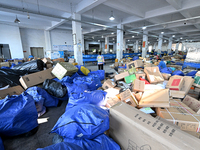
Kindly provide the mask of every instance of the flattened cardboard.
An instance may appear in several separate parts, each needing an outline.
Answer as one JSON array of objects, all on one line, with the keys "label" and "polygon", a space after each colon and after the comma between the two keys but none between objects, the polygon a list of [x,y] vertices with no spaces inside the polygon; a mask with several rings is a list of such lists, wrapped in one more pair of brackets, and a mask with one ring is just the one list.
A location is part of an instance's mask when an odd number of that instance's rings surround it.
[{"label": "flattened cardboard", "polygon": [[196,99],[188,95],[187,95],[182,102],[190,108],[195,112],[198,114],[200,114],[200,101],[199,101]]},{"label": "flattened cardboard", "polygon": [[126,102],[125,103],[130,105],[134,107],[138,105],[138,103],[134,96],[128,88],[127,90],[121,93],[120,96],[122,102]]},{"label": "flattened cardboard", "polygon": [[141,99],[143,94],[144,93],[140,92],[136,94],[135,93],[135,97],[138,102],[140,102]]},{"label": "flattened cardboard", "polygon": [[136,79],[140,79],[140,77],[144,79],[146,79],[146,74],[144,73],[136,73],[135,76],[136,74]]},{"label": "flattened cardboard", "polygon": [[157,83],[165,81],[164,80],[164,79],[161,73],[160,72],[158,67],[145,67],[144,70],[145,74],[146,73],[148,81],[151,83]]},{"label": "flattened cardboard", "polygon": [[27,75],[21,77],[19,80],[21,84],[24,88],[24,89],[28,89],[27,88],[32,86],[37,85],[44,82],[47,79],[52,79],[56,77],[51,73],[52,69],[47,69],[43,71],[42,71]]},{"label": "flattened cardboard", "polygon": [[119,98],[117,97],[112,97],[114,98],[109,98],[106,103],[106,107],[109,108],[120,102],[121,102]]},{"label": "flattened cardboard", "polygon": [[135,78],[133,87],[132,91],[144,92],[145,86],[145,82],[137,79],[136,80]]},{"label": "flattened cardboard", "polygon": [[121,73],[117,75],[114,76],[114,78],[116,81],[124,79],[126,76],[129,76],[129,73],[128,72],[124,72],[122,73]]},{"label": "flattened cardboard", "polygon": [[122,150],[195,150],[199,149],[200,145],[199,139],[196,138],[182,131],[175,126],[169,122],[165,122],[159,119],[154,118],[144,113],[137,109],[123,103],[119,103],[114,106],[110,108],[110,129],[109,133],[111,138],[120,145]]},{"label": "flattened cardboard", "polygon": [[162,73],[162,75],[164,79],[165,80],[169,80],[169,79],[171,76],[171,74]]},{"label": "flattened cardboard", "polygon": [[199,130],[200,116],[197,114],[191,109],[186,105],[178,100],[178,101],[174,99],[170,101],[170,108],[157,108],[157,115],[165,119],[166,119],[174,124],[175,124],[180,127],[181,130],[191,131],[195,132],[199,132]]},{"label": "flattened cardboard", "polygon": [[105,90],[109,88],[114,88],[116,86],[115,82],[114,82],[109,79],[107,80],[106,80],[102,86],[103,89]]},{"label": "flattened cardboard", "polygon": [[144,93],[142,97],[142,98],[139,103],[139,107],[170,107],[169,102],[170,98],[169,97],[169,90],[167,89],[159,89],[155,90],[148,90],[144,91]]},{"label": "flattened cardboard", "polygon": [[8,94],[10,96],[15,95],[20,95],[23,91],[24,93],[24,90],[20,85],[18,86],[11,87],[3,90],[0,90],[0,99],[4,99]]}]

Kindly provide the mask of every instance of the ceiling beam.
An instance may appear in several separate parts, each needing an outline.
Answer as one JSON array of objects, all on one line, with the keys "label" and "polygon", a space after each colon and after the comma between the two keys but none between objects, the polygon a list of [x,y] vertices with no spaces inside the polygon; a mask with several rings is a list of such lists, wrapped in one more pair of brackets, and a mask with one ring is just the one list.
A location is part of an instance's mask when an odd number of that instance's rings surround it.
[{"label": "ceiling beam", "polygon": [[83,0],[75,6],[76,8],[75,7],[75,12],[81,14],[87,11],[92,9],[97,6],[107,1],[108,0]]},{"label": "ceiling beam", "polygon": [[106,5],[112,8],[119,10],[128,14],[133,15],[138,17],[143,18],[145,17],[145,13],[143,12],[135,5],[130,6],[125,4],[122,0],[110,0],[104,3],[104,5]]},{"label": "ceiling beam", "polygon": [[177,10],[182,8],[182,2],[184,1],[180,0],[165,0]]}]

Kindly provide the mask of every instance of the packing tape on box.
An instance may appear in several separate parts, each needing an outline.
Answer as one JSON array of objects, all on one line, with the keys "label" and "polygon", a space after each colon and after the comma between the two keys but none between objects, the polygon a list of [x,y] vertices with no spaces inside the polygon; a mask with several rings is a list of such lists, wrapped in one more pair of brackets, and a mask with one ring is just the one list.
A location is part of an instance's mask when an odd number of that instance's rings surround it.
[{"label": "packing tape on box", "polygon": [[168,110],[168,109],[165,108],[172,118],[173,120],[173,124],[175,124],[176,120],[175,119],[172,115]]}]

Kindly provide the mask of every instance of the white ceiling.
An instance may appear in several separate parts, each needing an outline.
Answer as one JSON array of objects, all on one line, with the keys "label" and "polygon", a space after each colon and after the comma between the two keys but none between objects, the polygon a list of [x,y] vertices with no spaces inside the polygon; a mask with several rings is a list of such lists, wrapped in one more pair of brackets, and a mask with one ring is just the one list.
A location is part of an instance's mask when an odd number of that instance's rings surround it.
[{"label": "white ceiling", "polygon": [[[143,32],[142,27],[147,25],[148,34],[159,36],[160,32],[164,32],[164,38],[169,39],[172,35],[176,35],[173,41],[179,41],[181,37],[186,40],[200,41],[200,0],[0,0],[0,24],[7,24],[20,27],[21,28],[30,28],[46,30],[60,29],[67,30],[72,30],[72,24],[70,20],[72,12],[81,14],[82,28],[83,33],[86,40],[99,40],[104,41],[102,36],[109,36],[111,41],[113,41],[113,37],[116,39],[117,24],[124,24],[124,37],[131,43],[135,42],[135,40],[142,40],[142,36]],[[110,27],[105,29],[101,26],[87,24],[84,22],[101,24]],[[111,14],[113,10],[115,20],[110,22],[109,18]],[[156,42],[157,38],[149,36],[150,42]],[[14,23],[16,16],[16,14],[21,23],[19,24]],[[30,19],[26,18],[29,12]],[[115,34],[111,35],[113,31]],[[135,38],[132,38],[133,34]]]}]

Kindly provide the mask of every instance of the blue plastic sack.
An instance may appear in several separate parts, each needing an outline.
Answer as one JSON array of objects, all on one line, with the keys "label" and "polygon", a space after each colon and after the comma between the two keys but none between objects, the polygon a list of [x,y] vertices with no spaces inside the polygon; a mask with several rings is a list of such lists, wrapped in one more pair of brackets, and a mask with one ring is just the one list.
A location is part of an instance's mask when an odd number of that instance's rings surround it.
[{"label": "blue plastic sack", "polygon": [[64,138],[65,143],[66,142],[73,143],[79,146],[85,150],[120,150],[120,146],[112,139],[106,135],[104,134],[102,134],[100,135],[95,138],[90,140],[91,139],[81,139],[77,140],[77,139]]},{"label": "blue plastic sack", "polygon": [[90,104],[83,104],[71,108],[66,110],[65,112],[59,119],[51,131],[51,133],[56,133],[65,138],[81,139],[84,138],[88,139],[92,139],[99,135],[104,133],[105,131],[109,129],[109,113],[105,110],[97,106]]},{"label": "blue plastic sack", "polygon": [[175,75],[184,76],[184,73],[182,71],[178,70],[177,70],[173,72],[172,75],[173,77]]},{"label": "blue plastic sack", "polygon": [[168,67],[161,69],[160,72],[163,73],[171,74],[172,73],[172,69],[169,67]]},{"label": "blue plastic sack", "polygon": [[133,61],[138,60],[140,58],[138,56],[134,56],[133,59]]},{"label": "blue plastic sack", "polygon": [[2,66],[1,69],[10,69],[10,67]]},{"label": "blue plastic sack", "polygon": [[[57,107],[59,100],[59,99],[51,95],[43,89],[39,87],[33,86],[35,87],[31,87],[26,90],[26,92],[30,94],[30,95],[34,97],[34,100],[36,97],[40,97],[44,98],[44,103],[42,104],[46,107]],[[38,101],[37,98],[36,101]]]},{"label": "blue plastic sack", "polygon": [[34,101],[32,96],[31,96],[27,93],[25,92],[18,96],[16,95],[12,96],[8,96],[4,99],[0,100],[0,135],[5,136],[14,136],[26,133],[30,131],[38,126],[37,120],[38,116]]},{"label": "blue plastic sack", "polygon": [[67,106],[66,110],[67,108],[68,110],[68,108],[83,104],[93,104],[99,106],[105,106],[106,102],[105,99],[106,101],[106,95],[107,93],[101,90],[91,91],[83,91],[79,92],[79,87],[78,89],[77,87],[78,91],[75,90],[70,94],[69,99]]},{"label": "blue plastic sack", "polygon": [[84,150],[79,146],[72,143],[62,142],[60,143],[59,143],[52,145],[49,146],[44,148],[39,148],[36,150]]},{"label": "blue plastic sack", "polygon": [[93,71],[88,74],[88,76],[92,75],[93,74],[98,76],[101,81],[105,79],[105,70],[96,70],[98,71]]},{"label": "blue plastic sack", "polygon": [[190,76],[194,78],[197,72],[198,71],[192,71],[188,73],[187,72],[186,76]]},{"label": "blue plastic sack", "polygon": [[183,63],[179,62],[176,62],[175,65],[179,65],[183,66]]},{"label": "blue plastic sack", "polygon": [[4,150],[4,147],[3,142],[0,136],[0,150]]}]

